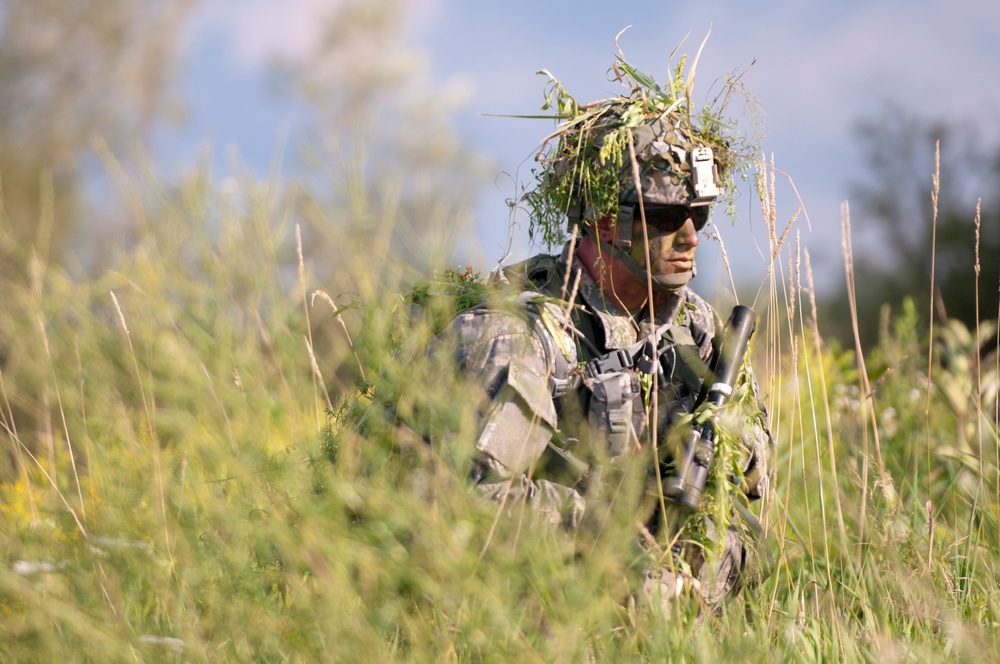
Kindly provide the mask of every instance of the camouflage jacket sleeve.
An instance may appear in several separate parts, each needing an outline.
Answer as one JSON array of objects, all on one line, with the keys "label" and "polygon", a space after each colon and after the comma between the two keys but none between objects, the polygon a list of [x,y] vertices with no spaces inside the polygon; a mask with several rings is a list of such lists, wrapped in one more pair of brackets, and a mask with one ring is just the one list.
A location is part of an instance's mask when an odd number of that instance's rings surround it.
[{"label": "camouflage jacket sleeve", "polygon": [[473,464],[472,474],[481,495],[512,506],[521,497],[548,521],[575,525],[583,511],[583,498],[574,489],[530,477],[533,466],[544,452],[558,425],[556,410],[550,390],[556,351],[552,335],[543,328],[542,316],[533,313],[547,305],[525,305],[508,311],[478,307],[459,314],[446,331],[444,341],[453,348],[457,367],[484,390],[478,397],[480,405],[480,428],[476,446],[478,455]]}]

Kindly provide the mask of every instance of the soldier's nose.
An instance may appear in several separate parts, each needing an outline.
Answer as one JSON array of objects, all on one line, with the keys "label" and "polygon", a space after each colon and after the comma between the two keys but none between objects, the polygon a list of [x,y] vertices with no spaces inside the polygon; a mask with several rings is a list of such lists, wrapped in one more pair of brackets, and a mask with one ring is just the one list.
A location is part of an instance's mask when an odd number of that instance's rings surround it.
[{"label": "soldier's nose", "polygon": [[699,244],[700,240],[698,232],[695,227],[693,220],[689,218],[678,231],[676,236],[678,243],[688,246],[695,247]]}]

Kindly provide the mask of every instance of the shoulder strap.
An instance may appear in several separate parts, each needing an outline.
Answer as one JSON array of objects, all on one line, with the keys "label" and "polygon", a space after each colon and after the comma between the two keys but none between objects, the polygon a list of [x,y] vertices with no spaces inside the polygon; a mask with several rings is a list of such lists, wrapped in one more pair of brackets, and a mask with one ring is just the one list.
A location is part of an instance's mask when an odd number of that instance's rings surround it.
[{"label": "shoulder strap", "polygon": [[[510,283],[521,289],[532,290],[555,299],[563,299],[568,296],[563,291],[566,280],[566,265],[555,255],[538,255],[504,269],[503,273]],[[593,315],[587,308],[574,306],[570,313],[571,322],[575,329],[573,334],[579,362],[585,362],[599,355],[605,348],[601,326],[594,321]],[[566,372],[560,374],[563,378],[568,372],[569,366]]]}]

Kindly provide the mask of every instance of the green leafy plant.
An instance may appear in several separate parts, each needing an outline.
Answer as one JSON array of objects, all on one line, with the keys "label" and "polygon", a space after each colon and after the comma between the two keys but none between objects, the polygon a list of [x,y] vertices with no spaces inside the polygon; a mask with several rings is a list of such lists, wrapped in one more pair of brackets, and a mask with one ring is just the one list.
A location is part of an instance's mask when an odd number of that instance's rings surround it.
[{"label": "green leafy plant", "polygon": [[416,281],[402,297],[408,305],[422,309],[430,319],[431,331],[435,334],[441,331],[456,314],[484,301],[488,292],[488,287],[482,276],[469,265],[463,271],[449,268],[441,272],[436,272],[428,279]]},{"label": "green leafy plant", "polygon": [[583,200],[594,219],[617,210],[623,180],[628,182],[630,169],[629,145],[635,130],[648,121],[659,118],[682,130],[695,144],[712,147],[719,159],[722,186],[727,195],[734,196],[736,174],[747,169],[757,150],[751,139],[738,130],[735,119],[726,116],[728,103],[737,91],[745,93],[738,76],[727,79],[721,92],[709,103],[696,110],[693,103],[694,64],[686,72],[687,57],[683,55],[665,85],[661,86],[650,76],[619,56],[611,69],[614,79],[628,91],[624,94],[580,105],[554,75],[545,69],[538,73],[548,79],[544,89],[543,111],[555,111],[551,118],[559,122],[557,129],[546,137],[536,157],[539,167],[534,169],[534,186],[522,197],[530,215],[529,235],[549,248],[563,242],[565,220],[571,206]]}]

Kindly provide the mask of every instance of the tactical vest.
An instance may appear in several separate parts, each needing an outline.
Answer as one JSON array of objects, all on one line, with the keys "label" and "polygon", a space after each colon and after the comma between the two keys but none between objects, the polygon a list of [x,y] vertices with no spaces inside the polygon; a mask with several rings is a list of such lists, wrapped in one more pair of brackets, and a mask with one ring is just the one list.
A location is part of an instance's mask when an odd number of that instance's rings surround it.
[{"label": "tactical vest", "polygon": [[[628,348],[609,348],[599,313],[586,306],[572,306],[568,322],[563,313],[562,328],[552,325],[552,316],[542,324],[549,335],[562,337],[551,345],[549,388],[560,424],[560,433],[550,445],[559,456],[584,467],[591,464],[578,459],[581,431],[586,429],[591,438],[598,436],[604,440],[590,440],[584,447],[584,457],[602,456],[613,457],[640,446],[649,426],[640,378],[640,371],[653,372],[649,362],[658,362],[661,370],[656,379],[660,393],[659,434],[663,434],[678,412],[691,409],[707,371],[690,329],[682,325],[670,325],[661,330],[658,348],[641,352],[642,340]],[[537,256],[505,269],[504,274],[515,287],[528,289],[520,300],[529,303],[531,294],[559,300],[564,297],[565,265],[556,256]],[[533,315],[546,317],[536,306]]]}]

